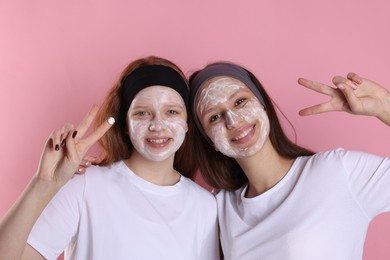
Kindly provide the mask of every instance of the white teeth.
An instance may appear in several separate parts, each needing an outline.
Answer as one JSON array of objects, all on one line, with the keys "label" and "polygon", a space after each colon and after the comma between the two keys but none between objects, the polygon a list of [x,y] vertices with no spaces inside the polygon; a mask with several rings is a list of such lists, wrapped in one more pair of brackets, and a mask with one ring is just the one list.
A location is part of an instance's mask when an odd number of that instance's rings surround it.
[{"label": "white teeth", "polygon": [[233,139],[234,140],[236,141],[241,139],[245,137],[251,132],[253,128],[251,128],[247,130],[242,133],[238,136]]},{"label": "white teeth", "polygon": [[148,142],[159,144],[164,143],[168,141],[168,138],[164,138],[166,139],[147,139]]}]

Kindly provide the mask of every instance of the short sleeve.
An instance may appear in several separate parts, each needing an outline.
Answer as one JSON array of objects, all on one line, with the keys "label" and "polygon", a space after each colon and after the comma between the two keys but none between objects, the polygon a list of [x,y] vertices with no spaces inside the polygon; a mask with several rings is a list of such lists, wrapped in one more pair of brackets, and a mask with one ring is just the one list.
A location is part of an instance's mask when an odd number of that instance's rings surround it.
[{"label": "short sleeve", "polygon": [[347,151],[339,148],[337,151],[341,158],[342,163],[347,175],[348,184],[351,191],[362,208],[371,219],[382,213],[390,211],[390,159],[386,157],[382,157],[371,154],[353,151]]},{"label": "short sleeve", "polygon": [[44,210],[34,225],[27,242],[30,245],[47,259],[56,259],[71,242],[77,233],[78,225],[82,209],[82,204],[85,187],[85,175],[75,175],[53,198]]}]

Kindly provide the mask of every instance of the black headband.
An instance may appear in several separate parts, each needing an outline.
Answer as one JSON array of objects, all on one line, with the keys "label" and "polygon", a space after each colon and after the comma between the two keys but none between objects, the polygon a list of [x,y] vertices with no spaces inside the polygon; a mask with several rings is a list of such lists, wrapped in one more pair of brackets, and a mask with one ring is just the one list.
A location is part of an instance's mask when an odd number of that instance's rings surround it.
[{"label": "black headband", "polygon": [[181,74],[174,69],[170,67],[162,65],[146,65],[136,69],[127,76],[122,84],[121,89],[121,97],[119,113],[118,118],[119,123],[124,127],[126,126],[126,118],[128,110],[133,100],[138,93],[145,88],[152,86],[163,86],[168,87],[173,89],[179,93],[183,99],[187,109],[188,108],[189,96],[189,91],[187,83],[183,78]]},{"label": "black headband", "polygon": [[228,63],[215,63],[207,66],[203,69],[198,72],[191,82],[191,108],[194,121],[197,127],[202,134],[210,144],[212,144],[204,131],[202,126],[197,115],[196,108],[196,103],[197,97],[199,90],[203,83],[212,78],[220,76],[225,76],[234,78],[244,83],[252,92],[257,98],[265,108],[265,104],[264,99],[259,90],[251,79],[247,71],[241,67],[234,64]]}]

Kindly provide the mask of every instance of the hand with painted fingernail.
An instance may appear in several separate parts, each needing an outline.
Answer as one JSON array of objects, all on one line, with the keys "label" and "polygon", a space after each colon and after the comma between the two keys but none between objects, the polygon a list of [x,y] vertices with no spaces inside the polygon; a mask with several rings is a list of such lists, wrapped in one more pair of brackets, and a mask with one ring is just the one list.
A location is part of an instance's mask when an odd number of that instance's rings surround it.
[{"label": "hand with painted fingernail", "polygon": [[96,143],[111,127],[114,124],[115,120],[111,118],[105,122],[88,136],[84,137],[85,134],[91,125],[99,109],[97,106],[93,106],[92,108],[76,129],[75,130],[72,124],[66,124],[61,130],[57,130],[52,133],[45,146],[40,162],[37,173],[37,177],[44,180],[54,182],[60,187],[73,177],[74,173],[84,173],[86,168],[90,166],[92,158],[93,157],[85,156],[90,147]]}]

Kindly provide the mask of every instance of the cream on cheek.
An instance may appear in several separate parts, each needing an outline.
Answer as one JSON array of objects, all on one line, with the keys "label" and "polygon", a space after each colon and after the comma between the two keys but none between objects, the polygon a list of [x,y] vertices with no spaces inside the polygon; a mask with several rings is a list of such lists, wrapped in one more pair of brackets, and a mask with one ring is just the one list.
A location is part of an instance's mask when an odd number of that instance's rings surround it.
[{"label": "cream on cheek", "polygon": [[[239,158],[251,156],[261,150],[267,137],[269,130],[269,121],[267,115],[259,101],[255,98],[252,98],[241,108],[235,111],[230,110],[226,111],[226,120],[221,120],[216,124],[212,126],[207,134],[213,142],[217,150],[227,156],[235,158]],[[245,144],[241,145],[235,145],[232,136],[228,135],[227,124],[256,125],[260,126],[259,135],[255,143],[245,148]]]},{"label": "cream on cheek", "polygon": [[[179,149],[183,142],[188,128],[187,123],[184,118],[167,115],[167,111],[164,108],[166,104],[171,104],[177,102],[184,107],[184,103],[178,94],[173,95],[172,93],[166,91],[152,91],[149,94],[149,88],[142,90],[147,92],[142,96],[143,100],[137,100],[138,94],[131,104],[128,114],[128,127],[131,141],[135,149],[144,157],[154,161],[161,161],[166,159],[173,155]],[[152,115],[139,119],[132,118],[133,107],[143,101],[147,100],[150,107],[148,112]],[[149,87],[152,89],[156,87]]]},{"label": "cream on cheek", "polygon": [[[130,138],[133,145],[136,150],[144,157],[154,161],[161,161],[166,159],[175,153],[180,147],[185,139],[185,135],[187,130],[187,123],[183,120],[161,120],[164,127],[157,131],[150,131],[150,126],[154,123],[151,121],[131,120],[129,130],[130,128]],[[156,148],[151,145],[159,144],[163,144],[167,142],[171,142],[168,146],[161,148]]]}]

